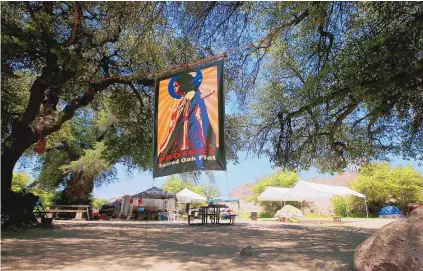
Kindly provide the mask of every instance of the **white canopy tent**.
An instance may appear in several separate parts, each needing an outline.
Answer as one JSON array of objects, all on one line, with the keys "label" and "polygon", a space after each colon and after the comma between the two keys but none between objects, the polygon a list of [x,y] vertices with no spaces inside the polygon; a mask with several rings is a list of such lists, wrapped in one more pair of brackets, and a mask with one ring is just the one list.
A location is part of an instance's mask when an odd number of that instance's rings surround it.
[{"label": "white canopy tent", "polygon": [[179,203],[184,203],[203,202],[207,200],[205,197],[204,197],[186,188],[176,194],[176,197]]},{"label": "white canopy tent", "polygon": [[366,196],[357,192],[346,187],[320,184],[302,181],[301,180],[296,183],[296,185],[288,191],[285,195],[290,197],[297,198],[301,200],[310,200],[327,199],[332,197],[336,195],[342,196],[346,196],[351,195],[363,198],[366,198]]},{"label": "white canopy tent", "polygon": [[366,199],[366,196],[357,192],[346,187],[328,185],[312,183],[299,180],[294,187],[290,188],[267,187],[263,193],[259,195],[258,200],[263,201],[303,201],[308,200],[308,201],[329,199],[336,195],[342,196],[346,196],[350,195],[359,197],[364,198],[365,202],[367,218],[368,216],[368,211]]},{"label": "white canopy tent", "polygon": [[257,200],[262,201],[290,201],[287,199],[285,199],[285,194],[292,188],[269,187],[271,186],[269,186],[258,196]]}]

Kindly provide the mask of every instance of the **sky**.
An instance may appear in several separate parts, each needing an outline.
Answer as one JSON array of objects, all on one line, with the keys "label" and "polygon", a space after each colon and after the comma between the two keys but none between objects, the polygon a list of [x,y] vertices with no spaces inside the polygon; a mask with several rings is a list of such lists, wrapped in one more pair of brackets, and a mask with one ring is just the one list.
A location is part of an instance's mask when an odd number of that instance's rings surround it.
[{"label": "sky", "polygon": [[[227,172],[221,171],[214,171],[216,183],[220,190],[222,195],[227,196],[228,192],[243,184],[254,184],[260,177],[274,173],[278,169],[272,168],[268,159],[264,157],[260,158],[245,158],[245,153],[241,153],[240,156],[239,164],[228,163]],[[161,187],[165,182],[167,177],[157,178],[153,181],[152,172],[146,172],[134,171],[129,177],[126,173],[126,169],[122,165],[117,165],[117,181],[106,186],[98,187],[94,188],[94,197],[99,198],[109,199],[126,194],[132,195],[143,191],[152,187],[154,182],[154,186]],[[392,161],[390,164],[394,167],[410,165],[423,175],[423,167],[419,166],[417,161],[407,161],[397,158],[391,157]],[[299,172],[300,179],[306,181],[315,176],[326,178],[333,176],[329,174],[321,174],[317,169],[313,168],[311,170]],[[200,184],[209,184],[208,177],[203,176],[199,181]]]}]

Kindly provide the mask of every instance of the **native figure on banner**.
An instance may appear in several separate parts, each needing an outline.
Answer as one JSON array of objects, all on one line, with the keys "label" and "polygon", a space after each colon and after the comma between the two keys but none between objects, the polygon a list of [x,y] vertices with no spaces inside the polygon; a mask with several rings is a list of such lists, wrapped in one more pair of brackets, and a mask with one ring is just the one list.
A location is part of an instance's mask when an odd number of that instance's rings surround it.
[{"label": "native figure on banner", "polygon": [[[198,88],[201,83],[201,72],[197,72],[196,78],[188,73],[174,77],[170,80],[168,88],[170,96],[179,100],[172,109],[170,121],[166,132],[167,134],[159,149],[159,156],[164,156],[182,151],[191,149],[212,148],[216,146],[216,135],[211,125],[207,111],[206,105],[204,99],[213,94],[215,90],[210,91],[206,93],[201,93]],[[197,166],[201,167],[202,161],[196,161]]]}]

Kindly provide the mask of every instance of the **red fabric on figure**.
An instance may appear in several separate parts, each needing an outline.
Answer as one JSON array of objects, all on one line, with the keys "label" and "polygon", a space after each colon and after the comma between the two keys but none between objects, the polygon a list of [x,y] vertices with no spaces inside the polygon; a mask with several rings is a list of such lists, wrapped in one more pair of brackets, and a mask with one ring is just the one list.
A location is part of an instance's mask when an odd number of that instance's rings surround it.
[{"label": "red fabric on figure", "polygon": [[39,154],[43,154],[45,152],[46,144],[46,140],[44,138],[40,138],[35,148],[36,153]]},{"label": "red fabric on figure", "polygon": [[134,203],[133,202],[133,198],[130,199],[130,204]]}]

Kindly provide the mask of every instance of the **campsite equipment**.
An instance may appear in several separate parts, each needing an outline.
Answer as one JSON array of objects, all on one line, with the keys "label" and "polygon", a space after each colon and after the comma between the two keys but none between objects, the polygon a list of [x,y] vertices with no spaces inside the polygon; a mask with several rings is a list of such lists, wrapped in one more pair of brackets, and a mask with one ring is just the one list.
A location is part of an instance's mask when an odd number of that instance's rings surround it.
[{"label": "campsite equipment", "polygon": [[283,202],[288,201],[300,201],[298,202],[306,201],[327,200],[332,198],[335,195],[344,197],[350,195],[358,197],[363,198],[367,216],[368,218],[368,210],[367,205],[366,196],[353,190],[346,187],[329,185],[320,184],[302,181],[300,180],[291,188],[268,187],[256,198],[260,201],[279,201]]},{"label": "campsite equipment", "polygon": [[293,217],[300,218],[304,217],[304,216],[301,210],[291,205],[286,205],[281,209],[277,211],[274,217],[274,218],[287,217]]},{"label": "campsite equipment", "polygon": [[176,197],[179,203],[187,203],[200,202],[204,202],[208,200],[204,197],[186,188],[176,194]]},{"label": "campsite equipment", "polygon": [[381,210],[379,214],[379,218],[400,218],[404,217],[400,210],[397,207],[388,205],[389,206],[384,206]]}]

